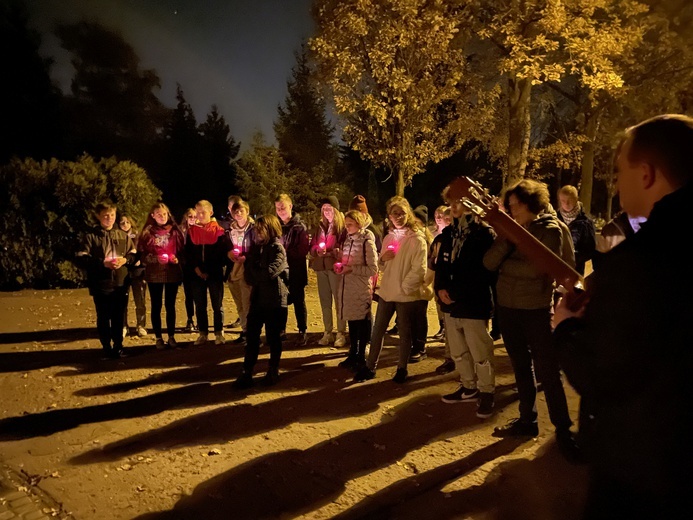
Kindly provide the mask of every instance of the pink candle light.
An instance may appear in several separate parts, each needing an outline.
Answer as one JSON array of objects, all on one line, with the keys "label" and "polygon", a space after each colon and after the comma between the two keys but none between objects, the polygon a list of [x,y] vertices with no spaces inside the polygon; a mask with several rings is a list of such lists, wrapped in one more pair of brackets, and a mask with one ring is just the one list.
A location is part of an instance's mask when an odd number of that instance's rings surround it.
[{"label": "pink candle light", "polygon": [[240,253],[240,249],[237,247],[233,249],[233,253],[236,255],[238,255]]},{"label": "pink candle light", "polygon": [[326,243],[325,242],[321,242],[320,241],[319,246],[321,249],[325,249],[326,245]]},{"label": "pink candle light", "polygon": [[388,250],[390,251],[394,251],[395,249],[395,245],[393,244],[389,244],[387,247]]},{"label": "pink candle light", "polygon": [[341,271],[343,264],[341,262],[337,262],[333,265],[335,266],[337,271]]},{"label": "pink candle light", "polygon": [[159,255],[158,259],[160,263],[164,264],[169,262],[169,256],[167,253],[163,253]]}]

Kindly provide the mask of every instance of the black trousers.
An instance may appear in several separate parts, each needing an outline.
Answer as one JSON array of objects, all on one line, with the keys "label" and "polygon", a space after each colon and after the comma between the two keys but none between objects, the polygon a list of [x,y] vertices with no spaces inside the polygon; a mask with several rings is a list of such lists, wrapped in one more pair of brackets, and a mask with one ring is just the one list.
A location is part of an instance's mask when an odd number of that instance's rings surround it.
[{"label": "black trousers", "polygon": [[537,381],[542,383],[551,421],[558,431],[568,429],[572,424],[568,411],[567,402],[561,378],[559,360],[557,352],[553,347],[551,328],[551,316],[549,308],[532,310],[514,309],[499,306],[497,309],[501,333],[514,370],[519,397],[519,410],[521,420],[531,422],[537,420],[535,375]]},{"label": "black trousers", "polygon": [[370,338],[372,327],[370,311],[367,318],[360,320],[349,320],[348,324],[350,343],[349,357],[365,362],[365,350]]},{"label": "black trousers", "polygon": [[162,299],[165,299],[164,303],[166,311],[166,317],[167,333],[169,337],[174,336],[176,323],[176,300],[179,286],[179,282],[167,283],[156,283],[150,282],[149,287],[151,303],[151,322],[155,337],[162,338],[162,322],[161,317],[162,303]]},{"label": "black trousers", "polygon": [[415,305],[414,318],[412,322],[412,353],[424,353],[428,332],[428,320],[427,316],[428,300],[418,300],[414,302]]},{"label": "black trousers", "polygon": [[282,344],[281,335],[282,331],[285,326],[287,317],[287,307],[278,307],[270,308],[254,306],[251,304],[247,320],[246,342],[244,364],[244,371],[251,375],[259,355],[260,340],[263,324],[265,327],[266,337],[266,341],[270,349],[270,357],[269,364],[270,368],[278,368],[282,352]]},{"label": "black trousers", "polygon": [[109,352],[112,350],[117,351],[122,350],[123,342],[123,322],[128,299],[127,298],[128,286],[115,288],[112,292],[95,294],[93,296],[96,312],[98,334],[103,349]]},{"label": "black trousers", "polygon": [[[293,305],[298,329],[301,332],[307,332],[307,309],[305,301],[305,286],[301,285],[294,286],[289,283],[289,304]],[[282,330],[286,331],[286,319],[285,319]],[[286,316],[288,317],[288,312]]]}]

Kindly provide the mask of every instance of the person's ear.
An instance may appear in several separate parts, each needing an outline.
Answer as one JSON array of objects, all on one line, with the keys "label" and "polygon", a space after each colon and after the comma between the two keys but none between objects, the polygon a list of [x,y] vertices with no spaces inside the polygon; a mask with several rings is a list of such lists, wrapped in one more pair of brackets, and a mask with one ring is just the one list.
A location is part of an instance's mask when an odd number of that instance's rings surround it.
[{"label": "person's ear", "polygon": [[642,185],[644,189],[648,189],[652,187],[655,182],[657,177],[657,173],[654,165],[647,163],[641,163],[641,173]]}]

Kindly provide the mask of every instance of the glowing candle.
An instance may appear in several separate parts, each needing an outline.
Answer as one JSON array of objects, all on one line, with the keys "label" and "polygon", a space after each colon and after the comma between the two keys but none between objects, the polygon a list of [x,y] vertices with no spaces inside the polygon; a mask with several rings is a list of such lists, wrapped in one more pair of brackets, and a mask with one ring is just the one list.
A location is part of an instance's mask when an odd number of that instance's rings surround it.
[{"label": "glowing candle", "polygon": [[387,247],[388,250],[390,251],[394,251],[395,249],[395,245],[393,244],[389,244]]},{"label": "glowing candle", "polygon": [[325,242],[321,242],[320,241],[319,246],[321,249],[325,249],[326,245],[326,243]]},{"label": "glowing candle", "polygon": [[341,271],[342,267],[343,264],[341,262],[337,262],[333,265],[335,266],[337,271]]},{"label": "glowing candle", "polygon": [[236,248],[233,249],[233,253],[236,255],[238,255],[240,253],[240,249],[236,247]]},{"label": "glowing candle", "polygon": [[158,258],[160,263],[164,264],[169,262],[169,255],[165,253],[161,253]]}]

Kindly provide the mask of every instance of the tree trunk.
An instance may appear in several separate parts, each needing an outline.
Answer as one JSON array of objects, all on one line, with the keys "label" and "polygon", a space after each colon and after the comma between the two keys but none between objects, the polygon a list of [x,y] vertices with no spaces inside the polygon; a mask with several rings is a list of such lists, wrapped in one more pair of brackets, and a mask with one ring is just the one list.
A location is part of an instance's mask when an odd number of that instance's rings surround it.
[{"label": "tree trunk", "polygon": [[512,77],[508,79],[509,95],[509,118],[508,165],[504,180],[504,187],[524,177],[527,165],[527,159],[531,127],[530,114],[531,80]]},{"label": "tree trunk", "polygon": [[404,173],[401,168],[398,168],[397,172],[396,173],[396,195],[401,196],[403,197],[404,195],[405,184],[404,179]]},{"label": "tree trunk", "polygon": [[594,170],[595,140],[598,128],[601,110],[593,110],[586,112],[585,136],[587,140],[582,147],[582,162],[581,171],[580,200],[586,213],[590,214],[593,188]]}]

